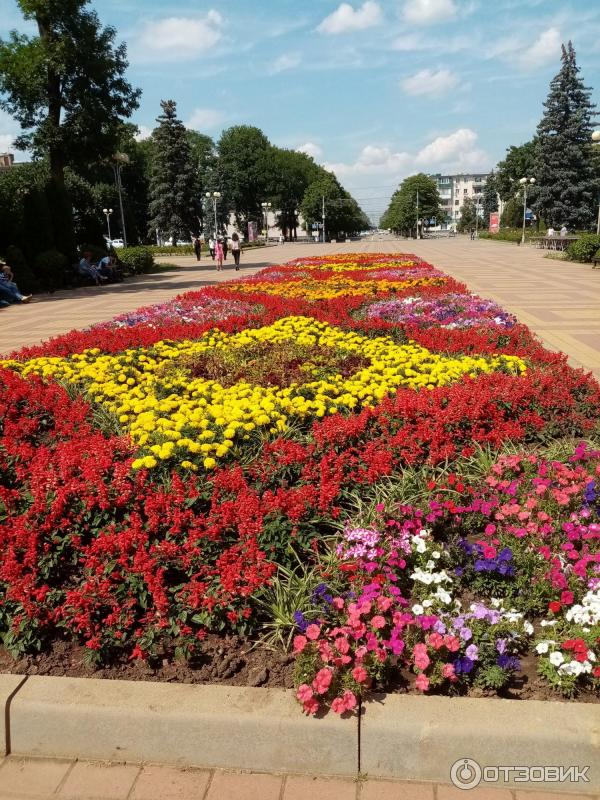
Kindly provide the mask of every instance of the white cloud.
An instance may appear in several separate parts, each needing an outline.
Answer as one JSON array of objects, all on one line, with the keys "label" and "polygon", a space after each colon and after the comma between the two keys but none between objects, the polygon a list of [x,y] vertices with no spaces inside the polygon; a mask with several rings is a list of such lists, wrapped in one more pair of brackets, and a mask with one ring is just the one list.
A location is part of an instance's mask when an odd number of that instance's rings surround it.
[{"label": "white cloud", "polygon": [[13,145],[14,140],[18,135],[20,131],[20,126],[13,117],[6,112],[0,110],[0,153],[11,152],[15,153],[15,149]]},{"label": "white cloud", "polygon": [[284,54],[278,57],[269,68],[269,74],[275,75],[294,68],[300,65],[301,61],[300,55],[296,53],[290,53],[288,54]]},{"label": "white cloud", "polygon": [[294,149],[298,151],[304,153],[314,158],[316,158],[322,155],[322,150],[320,146],[310,141]]},{"label": "white cloud", "polygon": [[331,14],[324,19],[317,28],[319,32],[327,34],[336,34],[360,30],[375,26],[381,23],[383,18],[380,6],[373,0],[367,0],[356,10],[348,3],[344,2]]},{"label": "white cloud", "polygon": [[133,41],[132,58],[139,61],[175,61],[194,60],[204,55],[222,40],[223,18],[220,13],[210,9],[204,17],[170,17],[147,22],[143,25],[138,37]]},{"label": "white cloud", "polygon": [[218,109],[206,108],[196,108],[190,118],[186,123],[186,127],[195,130],[200,130],[217,128],[224,123],[227,118],[226,114]]},{"label": "white cloud", "polygon": [[423,69],[413,75],[406,78],[401,81],[401,86],[406,93],[413,95],[439,95],[457,86],[459,80],[457,75],[446,69],[440,69],[435,71],[430,69]]},{"label": "white cloud", "polygon": [[424,24],[441,23],[456,15],[458,8],[453,0],[406,0],[403,11],[403,15],[406,22],[413,24]]},{"label": "white cloud", "polygon": [[562,40],[560,31],[555,27],[551,27],[542,32],[530,48],[526,48],[522,53],[519,60],[521,67],[525,69],[530,69],[539,67],[556,60],[559,55]]},{"label": "white cloud", "polygon": [[152,135],[153,129],[145,125],[138,125],[138,133],[134,136],[135,140],[139,142],[148,139]]},{"label": "white cloud", "polygon": [[444,165],[444,169],[458,172],[483,169],[485,165],[489,166],[489,158],[486,153],[476,147],[477,135],[471,128],[462,128],[446,136],[439,136],[419,151],[414,160],[418,165],[427,170],[432,167]]}]

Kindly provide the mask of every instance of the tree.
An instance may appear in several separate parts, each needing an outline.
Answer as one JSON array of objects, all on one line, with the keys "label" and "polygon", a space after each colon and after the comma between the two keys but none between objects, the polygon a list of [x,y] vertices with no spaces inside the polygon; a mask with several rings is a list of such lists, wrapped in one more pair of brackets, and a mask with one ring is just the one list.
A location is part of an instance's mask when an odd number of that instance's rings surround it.
[{"label": "tree", "polygon": [[475,205],[471,198],[466,197],[460,211],[461,214],[458,223],[457,228],[459,232],[463,232],[474,229],[476,227],[477,219],[477,213]]},{"label": "tree", "polygon": [[[392,197],[388,208],[380,220],[380,226],[403,235],[409,235],[416,228],[418,219],[427,220],[433,219],[440,220],[445,219],[445,214],[442,206],[436,180],[422,173],[418,173],[405,179]],[[418,196],[418,211],[417,208],[417,194]]]},{"label": "tree", "polygon": [[223,194],[222,207],[226,206],[235,212],[237,221],[246,236],[249,221],[261,222],[262,215],[261,202],[267,201],[268,187],[268,160],[272,149],[269,141],[262,131],[256,127],[243,125],[229,128],[223,132],[217,146],[218,158],[218,188]]},{"label": "tree", "polygon": [[537,129],[538,136],[535,151],[535,174],[537,185],[536,209],[548,224],[557,228],[564,224],[571,229],[585,229],[591,226],[594,216],[593,206],[596,193],[596,182],[592,167],[591,140],[595,105],[590,101],[591,90],[585,86],[579,75],[580,70],[576,62],[576,54],[571,42],[562,47],[562,67],[550,85],[550,91],[544,105],[545,111]]},{"label": "tree", "polygon": [[308,186],[318,177],[321,168],[317,166],[311,157],[303,153],[296,151],[272,147],[270,156],[268,160],[268,184],[267,193],[274,206],[278,211],[277,224],[285,238],[297,239],[298,211]]},{"label": "tree", "polygon": [[197,232],[199,227],[196,166],[193,159],[186,128],[177,116],[177,108],[174,100],[161,101],[162,114],[156,119],[159,124],[153,135],[154,147],[150,189],[150,215],[149,228],[150,234],[156,230],[171,237],[174,244],[182,235],[189,236],[190,232]]},{"label": "tree", "polygon": [[348,235],[369,227],[370,223],[354,199],[339,183],[333,174],[319,167],[318,177],[307,187],[300,205],[300,211],[308,228],[315,223],[323,223],[323,199],[325,206],[325,214],[326,236],[330,238],[337,238],[343,235]]},{"label": "tree", "polygon": [[498,163],[495,173],[496,188],[501,199],[505,202],[513,198],[519,190],[519,180],[523,177],[532,177],[535,173],[536,138],[519,146],[510,146],[504,159]]},{"label": "tree", "polygon": [[483,197],[483,204],[484,224],[488,226],[491,213],[498,212],[498,199],[496,175],[493,171],[488,177],[484,188]]},{"label": "tree", "polygon": [[89,0],[18,0],[23,16],[37,25],[38,35],[32,37],[12,31],[8,40],[0,40],[0,92],[3,96],[0,107],[18,120],[24,133],[15,140],[18,148],[31,150],[36,157],[48,156],[51,176],[59,184],[64,184],[64,167],[93,163],[114,153],[122,118],[128,118],[138,106],[140,90],[134,90],[124,77],[128,64],[125,45],[114,46],[115,29],[101,26],[96,12],[85,10]]}]

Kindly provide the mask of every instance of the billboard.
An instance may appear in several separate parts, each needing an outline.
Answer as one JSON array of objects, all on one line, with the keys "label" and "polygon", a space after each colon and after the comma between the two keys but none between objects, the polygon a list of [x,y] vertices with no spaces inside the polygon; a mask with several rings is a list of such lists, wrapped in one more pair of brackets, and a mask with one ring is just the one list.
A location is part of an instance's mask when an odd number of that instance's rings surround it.
[{"label": "billboard", "polygon": [[500,218],[498,212],[494,212],[490,214],[489,223],[489,233],[498,233],[500,229]]}]

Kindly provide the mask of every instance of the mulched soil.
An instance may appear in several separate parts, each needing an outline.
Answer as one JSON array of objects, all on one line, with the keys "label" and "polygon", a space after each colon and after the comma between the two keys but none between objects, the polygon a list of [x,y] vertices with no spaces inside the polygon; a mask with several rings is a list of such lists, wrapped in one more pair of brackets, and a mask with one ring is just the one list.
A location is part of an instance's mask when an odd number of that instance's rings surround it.
[{"label": "mulched soil", "polygon": [[[239,686],[285,688],[293,688],[294,660],[292,655],[265,649],[239,637],[211,635],[202,644],[202,651],[193,662],[187,663],[166,659],[152,664],[137,660],[99,668],[89,662],[89,650],[66,642],[56,641],[45,653],[14,660],[7,651],[0,648],[0,672],[16,674],[87,678],[193,684],[213,684]],[[536,669],[536,655],[529,654],[521,658],[522,671],[514,680],[512,685],[499,694],[474,687],[468,693],[469,697],[499,697],[518,700],[537,700],[600,703],[600,697],[590,692],[581,694],[571,700],[555,692],[538,677]],[[414,686],[415,675],[403,670],[374,690],[404,694],[421,694]]]}]

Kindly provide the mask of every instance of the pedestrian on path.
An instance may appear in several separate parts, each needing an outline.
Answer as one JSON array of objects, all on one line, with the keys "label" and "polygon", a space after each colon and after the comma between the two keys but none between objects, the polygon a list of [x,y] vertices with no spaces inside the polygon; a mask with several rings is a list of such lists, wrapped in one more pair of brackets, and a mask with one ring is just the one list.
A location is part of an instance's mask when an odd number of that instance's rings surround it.
[{"label": "pedestrian on path", "polygon": [[7,305],[11,303],[27,303],[31,301],[32,295],[23,295],[19,290],[14,280],[14,276],[11,269],[8,264],[0,261],[0,305]]},{"label": "pedestrian on path", "polygon": [[222,271],[223,267],[223,256],[224,256],[222,243],[218,239],[215,244],[215,254],[214,258],[216,258],[217,264],[217,271]]},{"label": "pedestrian on path", "polygon": [[196,236],[194,239],[194,250],[198,263],[201,259],[201,243],[199,237]]},{"label": "pedestrian on path", "polygon": [[209,250],[211,257],[214,262],[215,258],[215,239],[211,236],[209,239]]},{"label": "pedestrian on path", "polygon": [[226,234],[223,238],[222,243],[223,248],[224,260],[228,259],[227,258],[228,250],[228,239]]},{"label": "pedestrian on path", "polygon": [[235,264],[236,271],[239,271],[241,248],[239,236],[235,231],[232,236],[232,244],[231,248]]}]

